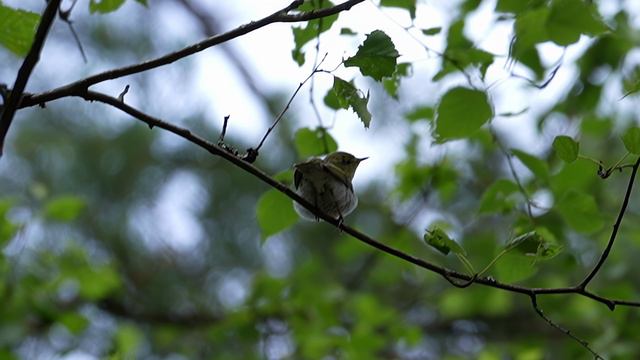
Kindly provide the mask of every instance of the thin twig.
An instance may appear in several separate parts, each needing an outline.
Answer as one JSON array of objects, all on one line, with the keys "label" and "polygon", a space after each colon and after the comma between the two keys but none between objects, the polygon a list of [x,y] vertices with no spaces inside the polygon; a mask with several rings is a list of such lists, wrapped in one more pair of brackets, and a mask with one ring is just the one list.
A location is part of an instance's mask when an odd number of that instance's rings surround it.
[{"label": "thin twig", "polygon": [[230,117],[230,115],[226,115],[225,117],[224,115],[223,125],[221,133],[219,137],[218,143],[220,144],[224,142],[224,139],[226,134],[228,123],[228,121]]},{"label": "thin twig", "polygon": [[632,170],[622,204],[612,231],[606,247],[595,266],[578,286],[579,288],[584,289],[595,276],[598,272],[606,260],[614,244],[618,231],[627,208],[633,187],[634,182],[640,163],[640,156],[633,166]]},{"label": "thin twig", "polygon": [[87,57],[84,51],[83,47],[70,19],[70,15],[78,0],[73,0],[73,1],[69,8],[63,11],[61,7],[58,9],[59,16],[68,26],[76,43],[78,47],[84,62],[86,63],[88,62]]},{"label": "thin twig", "polygon": [[569,330],[564,328],[555,322],[545,315],[541,308],[537,305],[537,299],[536,295],[531,295],[531,300],[532,306],[538,315],[546,321],[549,325],[568,336],[577,342],[594,356],[595,359],[600,359],[604,360],[605,359],[601,356],[590,347],[588,342],[580,338],[574,334]]},{"label": "thin twig", "polygon": [[409,30],[415,26],[413,23],[409,28],[403,26],[390,16],[379,8],[372,0],[369,0],[379,12],[395,25],[399,28],[403,30],[409,37],[419,45],[424,48],[427,54],[432,53],[441,58],[445,61],[449,63],[461,72],[461,73],[466,79],[470,87],[475,88],[477,87],[473,84],[472,76],[468,73],[464,67],[460,65],[458,61],[450,57],[446,52],[447,51],[441,52],[431,48],[427,45],[420,39],[410,32]]},{"label": "thin twig", "polygon": [[61,0],[50,0],[47,5],[39,23],[32,45],[23,62],[19,70],[13,87],[4,106],[0,120],[0,157],[2,156],[6,136],[13,120],[16,111],[19,107],[22,96],[30,76],[40,58],[40,53],[42,49],[50,28],[55,18],[57,10],[60,4]]},{"label": "thin twig", "polygon": [[[266,112],[271,112],[271,108],[269,107],[270,99],[260,87],[255,75],[244,60],[244,55],[238,51],[230,44],[222,44],[220,49],[228,59],[228,63],[237,69],[238,73],[253,95],[260,100],[260,104],[265,108]],[[203,9],[199,1],[181,0],[176,0],[192,15],[196,18],[206,37],[221,33],[221,29],[220,22],[218,18],[221,14]]]},{"label": "thin twig", "polygon": [[284,115],[289,108],[294,99],[300,90],[304,85],[310,79],[317,73],[319,68],[327,57],[326,53],[322,60],[314,67],[312,71],[298,86],[290,98],[285,106],[282,110],[277,116],[272,124],[267,130],[257,147],[253,149],[257,154],[269,135],[277,125]]},{"label": "thin twig", "polygon": [[301,0],[295,0],[286,7],[275,12],[270,15],[259,20],[253,21],[221,34],[216,35],[182,49],[148,61],[106,71],[45,92],[24,97],[18,106],[21,108],[43,103],[67,96],[74,96],[80,91],[87,89],[94,84],[138,73],[169,64],[206,49],[231,40],[271,24],[276,23],[287,23],[307,21],[337,14],[350,8],[366,0],[349,0],[336,6],[309,12],[290,14],[290,12],[298,8],[305,1]]},{"label": "thin twig", "polygon": [[530,221],[533,222],[532,206],[531,205],[532,202],[517,173],[515,170],[515,167],[512,160],[513,155],[508,152],[498,137],[496,132],[490,127],[490,132],[492,135],[496,144],[507,160],[507,163],[512,176],[519,190],[525,199],[527,210],[527,214]]},{"label": "thin twig", "polygon": [[124,97],[128,92],[130,88],[130,86],[128,83],[120,94],[119,94],[118,98],[120,101],[124,101]]},{"label": "thin twig", "polygon": [[[221,147],[195,135],[188,130],[148,115],[111,96],[92,91],[84,91],[74,95],[89,101],[99,101],[119,109],[152,127],[157,126],[173,133],[205,149],[214,155],[221,157],[256,177],[278,191],[297,202],[317,216],[341,231],[366,244],[383,252],[440,275],[455,286],[460,287],[468,286],[474,283],[528,296],[532,299],[535,311],[552,326],[558,329],[582,344],[587,342],[580,339],[567,330],[560,327],[544,315],[535,302],[537,295],[548,294],[577,294],[605,304],[613,311],[617,305],[640,307],[640,302],[634,301],[610,299],[594,294],[580,286],[553,288],[531,288],[499,282],[490,277],[483,277],[473,276],[448,269],[416,257],[384,244],[353,228],[346,225],[342,219],[336,219],[323,213],[288,187],[237,156],[226,151]],[[629,183],[633,183],[633,179],[640,163],[639,158]],[[629,188],[622,208],[626,208],[630,193]],[[585,347],[598,358],[602,358],[587,345]],[[453,280],[453,279],[462,280],[463,284]],[[616,225],[613,232],[617,231]],[[593,273],[598,272],[595,268]],[[603,255],[603,259],[607,257]]]},{"label": "thin twig", "polygon": [[[227,152],[219,146],[194,134],[189,130],[172,124],[144,113],[113,97],[94,91],[88,91],[73,95],[89,101],[98,101],[112,106],[128,114],[152,127],[156,126],[175,134],[215,155],[223,158],[239,168],[254,176],[276,190],[302,205],[321,219],[356,239],[383,252],[412,264],[440,275],[465,281],[470,281],[473,276],[452,270],[411,255],[389,246],[345,224],[336,219],[321,212],[310,203],[284,184],[276,180],[251,164],[234,155]],[[473,283],[529,296],[544,294],[552,295],[567,294],[577,294],[604,304],[613,310],[617,305],[635,307],[640,308],[640,301],[634,301],[604,298],[578,286],[551,288],[532,288],[499,282],[490,277],[477,277]]]},{"label": "thin twig", "polygon": [[[327,133],[325,128],[318,108],[316,104],[314,95],[315,83],[315,77],[312,77],[310,82],[309,91],[309,100],[310,104],[315,116],[318,123],[318,128],[323,129],[322,134],[322,141],[324,148],[324,152],[327,153],[329,152],[329,148],[327,138]],[[320,37],[322,29],[323,23],[323,18],[319,18],[318,23],[314,57],[313,68],[317,68],[319,63],[320,45]],[[320,0],[319,8],[321,7],[324,0]],[[327,54],[325,53],[324,57],[326,58]]]}]

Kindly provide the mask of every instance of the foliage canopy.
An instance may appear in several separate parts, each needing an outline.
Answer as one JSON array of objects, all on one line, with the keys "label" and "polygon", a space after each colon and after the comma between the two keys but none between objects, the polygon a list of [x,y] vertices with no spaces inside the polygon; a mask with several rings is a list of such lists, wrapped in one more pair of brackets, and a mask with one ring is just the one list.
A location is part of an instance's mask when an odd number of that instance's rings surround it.
[{"label": "foliage canopy", "polygon": [[[461,0],[437,6],[417,0],[343,1],[316,0],[281,2],[282,10],[252,17],[253,22],[231,26],[222,21],[226,6],[188,0],[171,1],[202,33],[161,34],[158,30],[172,10],[152,1],[92,1],[60,10],[51,33],[36,37],[43,5],[0,3],[0,60],[3,124],[12,95],[20,98],[0,162],[0,359],[28,358],[35,354],[86,354],[102,358],[153,358],[179,354],[186,358],[294,358],[521,359],[598,357],[635,360],[640,354],[638,335],[640,228],[640,203],[633,191],[640,151],[637,97],[640,81],[638,10],[621,2],[574,0]],[[355,176],[360,205],[344,222],[302,223],[291,206],[292,163],[338,150],[360,151],[375,164]],[[288,87],[272,92],[262,75],[272,71],[260,52],[239,56],[235,43],[268,26],[286,26],[287,35],[269,40],[286,46],[291,73],[276,74]],[[213,68],[215,88],[228,91],[224,73],[231,67],[250,98],[230,105],[205,93],[200,79],[205,48],[215,48],[225,65]],[[9,91],[24,60],[38,40],[46,45],[24,95]],[[258,107],[265,121],[248,124],[234,115],[245,105]],[[83,65],[74,37],[75,32],[90,61]],[[363,13],[376,19],[374,28],[356,21]],[[230,111],[223,123],[211,115]],[[243,49],[262,46],[247,39]]]}]

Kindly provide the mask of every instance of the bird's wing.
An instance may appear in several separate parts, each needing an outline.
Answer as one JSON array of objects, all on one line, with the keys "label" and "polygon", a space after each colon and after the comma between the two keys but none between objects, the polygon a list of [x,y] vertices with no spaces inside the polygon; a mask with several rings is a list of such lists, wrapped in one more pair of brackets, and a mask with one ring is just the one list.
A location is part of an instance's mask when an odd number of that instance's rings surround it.
[{"label": "bird's wing", "polygon": [[314,172],[321,171],[321,166],[322,160],[315,158],[304,162],[298,163],[294,165],[294,185],[297,190],[303,179],[306,175],[312,177]]},{"label": "bird's wing", "polygon": [[296,168],[294,171],[294,183],[295,189],[299,189],[298,188],[300,185],[303,177],[303,173],[299,170]]},{"label": "bird's wing", "polygon": [[353,187],[351,182],[346,175],[345,172],[336,166],[330,163],[324,163],[323,165],[323,169],[329,173],[332,177],[341,182],[348,188],[353,191]]}]

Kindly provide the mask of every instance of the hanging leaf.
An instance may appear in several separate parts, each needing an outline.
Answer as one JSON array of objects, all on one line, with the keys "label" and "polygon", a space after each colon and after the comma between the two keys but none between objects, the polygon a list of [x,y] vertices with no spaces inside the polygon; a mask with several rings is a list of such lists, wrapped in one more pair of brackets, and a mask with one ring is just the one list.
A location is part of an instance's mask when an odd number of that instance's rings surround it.
[{"label": "hanging leaf", "polygon": [[553,148],[557,156],[562,160],[568,163],[570,163],[576,160],[578,156],[579,150],[579,143],[572,139],[571,137],[563,135],[559,135],[561,136],[556,136],[553,142]]},{"label": "hanging leaf", "polygon": [[280,232],[291,226],[297,222],[298,217],[294,210],[292,200],[276,190],[272,189],[263,194],[258,201],[256,211],[258,223],[260,227],[263,241],[270,236]]},{"label": "hanging leaf", "polygon": [[116,10],[123,5],[125,0],[91,0],[89,4],[89,9],[91,13],[99,12],[100,13],[107,13],[112,12]]},{"label": "hanging leaf", "polygon": [[38,24],[40,20],[40,16],[36,13],[15,9],[5,6],[0,1],[0,44],[18,56],[24,57],[28,52],[30,48],[37,29]]},{"label": "hanging leaf", "polygon": [[410,15],[411,19],[415,19],[416,13],[416,0],[381,0],[380,6],[387,7],[393,7],[402,8],[408,10]]},{"label": "hanging leaf", "polygon": [[71,221],[77,218],[87,205],[81,197],[71,195],[57,197],[51,200],[44,205],[44,216],[52,220],[67,222]]},{"label": "hanging leaf", "polygon": [[319,127],[314,130],[307,128],[299,129],[295,134],[294,141],[298,154],[300,158],[305,158],[322,155],[333,152],[337,150],[337,143],[325,128]]},{"label": "hanging leaf", "polygon": [[[304,64],[305,60],[305,54],[303,51],[303,47],[312,40],[318,37],[322,33],[330,29],[338,18],[338,14],[308,21],[305,27],[293,27],[292,29],[294,40],[294,48],[292,51],[292,58],[300,65]],[[322,1],[306,1],[297,9],[302,12],[309,12],[335,6],[330,0],[324,0]]]},{"label": "hanging leaf", "polygon": [[570,227],[579,232],[586,233],[592,233],[598,231],[604,226],[604,221],[598,209],[595,199],[591,195],[573,190],[569,190],[560,200],[556,205],[558,211],[566,221]]},{"label": "hanging leaf", "polygon": [[623,142],[625,147],[630,153],[635,154],[640,154],[640,128],[636,127],[630,127],[625,133],[622,137]]},{"label": "hanging leaf", "polygon": [[512,149],[511,151],[538,179],[545,180],[548,178],[549,172],[548,167],[546,163],[540,159],[532,155],[520,150]]},{"label": "hanging leaf", "polygon": [[347,59],[343,64],[347,67],[358,67],[363,75],[371,77],[378,81],[382,81],[383,77],[391,77],[396,70],[396,61],[399,55],[390,37],[380,30],[376,30],[369,34],[354,56]]},{"label": "hanging leaf", "polygon": [[554,0],[551,5],[550,12],[546,22],[546,28],[550,39],[557,44],[561,46],[566,46],[577,42],[582,34],[593,36],[600,35],[609,29],[600,17],[594,4],[581,0]]},{"label": "hanging leaf", "polygon": [[436,249],[446,256],[449,252],[453,252],[454,254],[465,255],[465,251],[457,242],[453,240],[447,235],[445,231],[438,227],[433,227],[425,232],[423,238],[426,243],[432,247]]},{"label": "hanging leaf", "polygon": [[369,93],[367,92],[366,96],[363,96],[360,90],[356,88],[352,82],[348,82],[338,77],[334,76],[333,86],[326,95],[324,99],[325,104],[331,108],[336,109],[346,109],[351,108],[359,117],[364,124],[365,128],[369,127],[371,120],[371,114],[368,110]]},{"label": "hanging leaf", "polygon": [[438,141],[444,141],[468,137],[470,136],[484,124],[492,118],[493,112],[489,103],[485,92],[461,87],[457,87],[450,90],[443,96],[438,105],[437,109],[435,135]]}]

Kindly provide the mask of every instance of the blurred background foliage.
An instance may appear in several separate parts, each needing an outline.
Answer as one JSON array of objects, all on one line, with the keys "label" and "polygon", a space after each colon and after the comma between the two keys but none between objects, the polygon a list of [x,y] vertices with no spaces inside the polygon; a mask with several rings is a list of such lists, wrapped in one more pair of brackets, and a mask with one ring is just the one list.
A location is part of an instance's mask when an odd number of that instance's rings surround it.
[{"label": "blurred background foliage", "polygon": [[[66,99],[18,112],[0,168],[0,359],[67,358],[357,359],[376,358],[429,359],[561,359],[589,357],[584,348],[543,321],[532,309],[528,298],[488,287],[454,288],[440,277],[375,250],[324,224],[278,218],[290,204],[266,206],[282,225],[265,236],[255,211],[268,187],[232,165],[160,129],[151,129],[110,108],[76,99]],[[312,136],[334,136],[340,149],[353,146],[340,139],[365,136],[358,155],[389,154],[356,182],[361,205],[346,221],[377,239],[413,255],[461,271],[466,270],[454,255],[444,256],[421,241],[424,229],[436,223],[463,247],[476,270],[484,267],[516,236],[533,230],[563,249],[556,257],[535,262],[518,250],[503,256],[486,274],[500,281],[534,287],[570,286],[584,278],[606,244],[626,188],[629,170],[616,171],[605,181],[597,176],[598,165],[582,158],[566,164],[551,150],[555,135],[567,135],[580,142],[580,153],[610,166],[627,153],[620,136],[637,122],[638,7],[631,1],[466,1],[440,5],[452,14],[445,23],[421,27],[425,36],[442,38],[442,55],[428,55],[438,66],[427,71],[418,64],[396,66],[393,78],[381,84],[353,75],[362,95],[370,89],[371,130],[344,135],[306,119],[313,110],[306,99],[292,109],[270,137],[256,165],[273,175],[287,171],[294,162],[327,149]],[[51,58],[46,51],[28,90],[35,93],[100,71],[146,60],[232,27],[222,20],[229,9],[192,0],[165,2],[91,2],[90,10],[80,1],[72,17],[90,62],[84,65],[67,27],[58,22],[47,43]],[[212,119],[203,102],[229,109],[197,89],[192,70],[201,64],[191,58],[103,86],[116,95],[128,83],[133,87],[126,101],[215,141],[222,119]],[[640,357],[638,310],[619,306],[612,313],[603,305],[578,295],[540,297],[540,306],[549,317],[589,343],[606,358],[633,359]],[[640,213],[636,195],[632,200],[614,250],[590,288],[610,298],[639,299]],[[438,98],[454,85],[470,85],[486,84],[496,119],[458,140],[434,142]],[[243,59],[261,56],[229,44],[215,51],[264,115],[255,127],[265,129],[295,88],[266,85],[259,73],[271,71]],[[487,8],[495,24],[507,24],[517,36],[510,57],[483,49],[470,40],[468,19]],[[329,30],[330,21],[307,25],[310,34],[272,39],[295,49],[290,63],[311,64],[317,29]],[[384,0],[372,3],[391,15],[408,17],[418,24],[424,2]],[[247,136],[250,126],[232,117],[226,142],[243,150],[254,145],[259,136]],[[22,59],[4,49],[0,54],[0,80],[10,86]],[[518,72],[534,83],[559,83],[557,92],[536,109],[534,98],[546,92],[513,75]],[[570,46],[580,39],[577,53],[553,64],[544,48]],[[508,69],[512,60],[516,70],[500,82],[517,82],[513,89],[488,81],[493,68]],[[189,31],[159,36],[163,25],[174,21]],[[500,106],[512,101],[525,112],[505,114]],[[346,53],[354,54],[366,35],[362,32]],[[340,14],[343,30],[357,13]],[[15,5],[40,12],[41,2]],[[556,65],[569,76],[552,78]],[[570,17],[585,9],[593,18]]]}]

